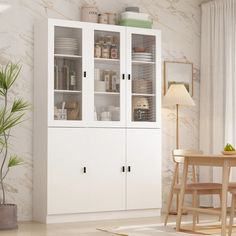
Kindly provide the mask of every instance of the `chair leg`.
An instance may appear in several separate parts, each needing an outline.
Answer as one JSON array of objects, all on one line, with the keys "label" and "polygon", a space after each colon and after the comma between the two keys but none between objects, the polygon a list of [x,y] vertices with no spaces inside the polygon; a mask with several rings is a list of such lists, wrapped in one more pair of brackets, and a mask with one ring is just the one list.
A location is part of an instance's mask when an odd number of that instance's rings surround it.
[{"label": "chair leg", "polygon": [[167,224],[170,211],[172,203],[173,196],[174,192],[173,189],[171,189],[167,204],[167,209],[165,219],[164,225],[166,226]]},{"label": "chair leg", "polygon": [[230,214],[230,218],[229,227],[228,236],[231,236],[232,232],[233,221],[234,217],[235,209],[235,195],[232,194],[231,209]]},{"label": "chair leg", "polygon": [[[179,168],[177,164],[175,166],[174,174],[171,185],[169,196],[167,204],[167,211],[164,224],[166,227],[168,219],[171,207],[173,196],[174,192],[174,188],[176,181],[176,180],[178,173],[178,168]],[[179,194],[177,193],[176,193],[177,195]]]},{"label": "chair leg", "polygon": [[[219,196],[220,200],[220,209],[222,205],[222,194],[220,192]],[[221,221],[221,215],[219,215],[219,221]]]},{"label": "chair leg", "polygon": [[[193,201],[192,199],[192,204],[195,209],[197,206],[197,193],[198,192],[194,191],[192,197]],[[193,230],[194,232],[196,228],[196,224],[197,214],[194,210],[192,214],[193,214]]]},{"label": "chair leg", "polygon": [[[201,196],[197,195],[197,205],[198,209],[200,205],[200,197]],[[198,225],[200,221],[199,218],[199,213],[197,213],[197,223]]]}]

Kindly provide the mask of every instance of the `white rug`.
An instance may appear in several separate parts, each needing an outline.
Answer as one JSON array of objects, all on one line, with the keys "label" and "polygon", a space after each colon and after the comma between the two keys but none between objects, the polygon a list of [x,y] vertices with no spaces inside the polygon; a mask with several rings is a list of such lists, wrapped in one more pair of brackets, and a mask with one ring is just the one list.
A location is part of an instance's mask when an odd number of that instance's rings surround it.
[{"label": "white rug", "polygon": [[175,223],[171,223],[166,227],[164,227],[163,223],[158,224],[138,225],[123,226],[117,227],[111,228],[113,227],[105,228],[97,228],[97,230],[111,234],[117,235],[120,236],[196,236],[196,234],[192,234],[180,232],[175,232],[177,231],[173,228],[175,227]]}]

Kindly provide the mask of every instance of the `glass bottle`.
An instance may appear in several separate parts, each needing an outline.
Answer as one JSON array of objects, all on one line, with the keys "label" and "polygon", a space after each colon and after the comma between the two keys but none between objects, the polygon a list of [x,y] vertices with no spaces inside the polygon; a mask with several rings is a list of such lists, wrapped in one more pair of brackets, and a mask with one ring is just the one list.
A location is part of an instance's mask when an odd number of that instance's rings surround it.
[{"label": "glass bottle", "polygon": [[108,70],[104,70],[104,77],[103,75],[104,78],[106,90],[106,92],[110,92],[111,90],[110,86],[111,88],[110,83],[110,71]]},{"label": "glass bottle", "polygon": [[112,44],[110,50],[110,58],[113,59],[117,59],[118,57],[118,48],[116,44]]},{"label": "glass bottle", "polygon": [[70,74],[69,85],[69,89],[72,90],[76,90],[77,83],[76,78],[76,72],[74,68],[74,64],[75,63],[71,62],[70,69]]}]

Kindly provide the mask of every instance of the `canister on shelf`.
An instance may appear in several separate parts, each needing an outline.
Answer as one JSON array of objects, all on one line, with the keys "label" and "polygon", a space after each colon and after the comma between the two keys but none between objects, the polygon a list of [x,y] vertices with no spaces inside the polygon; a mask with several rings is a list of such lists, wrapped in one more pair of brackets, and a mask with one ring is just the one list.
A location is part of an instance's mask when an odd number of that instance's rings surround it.
[{"label": "canister on shelf", "polygon": [[101,13],[103,14],[99,14],[98,17],[98,23],[107,24],[108,24],[108,15],[105,13]]},{"label": "canister on shelf", "polygon": [[110,50],[110,48],[108,44],[104,43],[102,47],[102,58],[109,58]]},{"label": "canister on shelf", "polygon": [[111,24],[115,25],[116,23],[116,14],[114,13],[107,13],[108,17],[108,24]]},{"label": "canister on shelf", "polygon": [[95,45],[94,52],[94,57],[97,58],[101,58],[102,56],[102,48],[100,43],[96,43]]}]

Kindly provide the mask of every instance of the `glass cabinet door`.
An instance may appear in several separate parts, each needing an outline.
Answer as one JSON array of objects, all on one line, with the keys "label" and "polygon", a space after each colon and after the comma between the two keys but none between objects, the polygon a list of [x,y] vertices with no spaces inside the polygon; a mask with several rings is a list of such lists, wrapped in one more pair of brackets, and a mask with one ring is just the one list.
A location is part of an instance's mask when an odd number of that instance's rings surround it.
[{"label": "glass cabinet door", "polygon": [[129,84],[127,94],[128,104],[129,102],[128,121],[129,125],[137,127],[146,127],[156,125],[157,119],[157,96],[156,92],[157,88],[157,62],[156,57],[161,55],[156,55],[157,49],[157,35],[144,34],[133,32],[129,34],[129,39],[130,43],[128,52],[129,52],[130,63],[129,76],[128,80]]},{"label": "glass cabinet door", "polygon": [[81,121],[83,116],[82,111],[82,45],[82,29],[56,26],[54,28],[54,120]]},{"label": "glass cabinet door", "polygon": [[113,125],[118,127],[122,121],[122,117],[125,113],[123,103],[125,102],[125,98],[122,94],[124,89],[123,87],[122,74],[124,70],[123,66],[124,62],[121,60],[124,60],[123,53],[124,48],[122,48],[124,37],[121,31],[115,31],[101,30],[96,28],[94,32],[94,121],[99,123],[100,126],[104,122],[109,126]]}]

